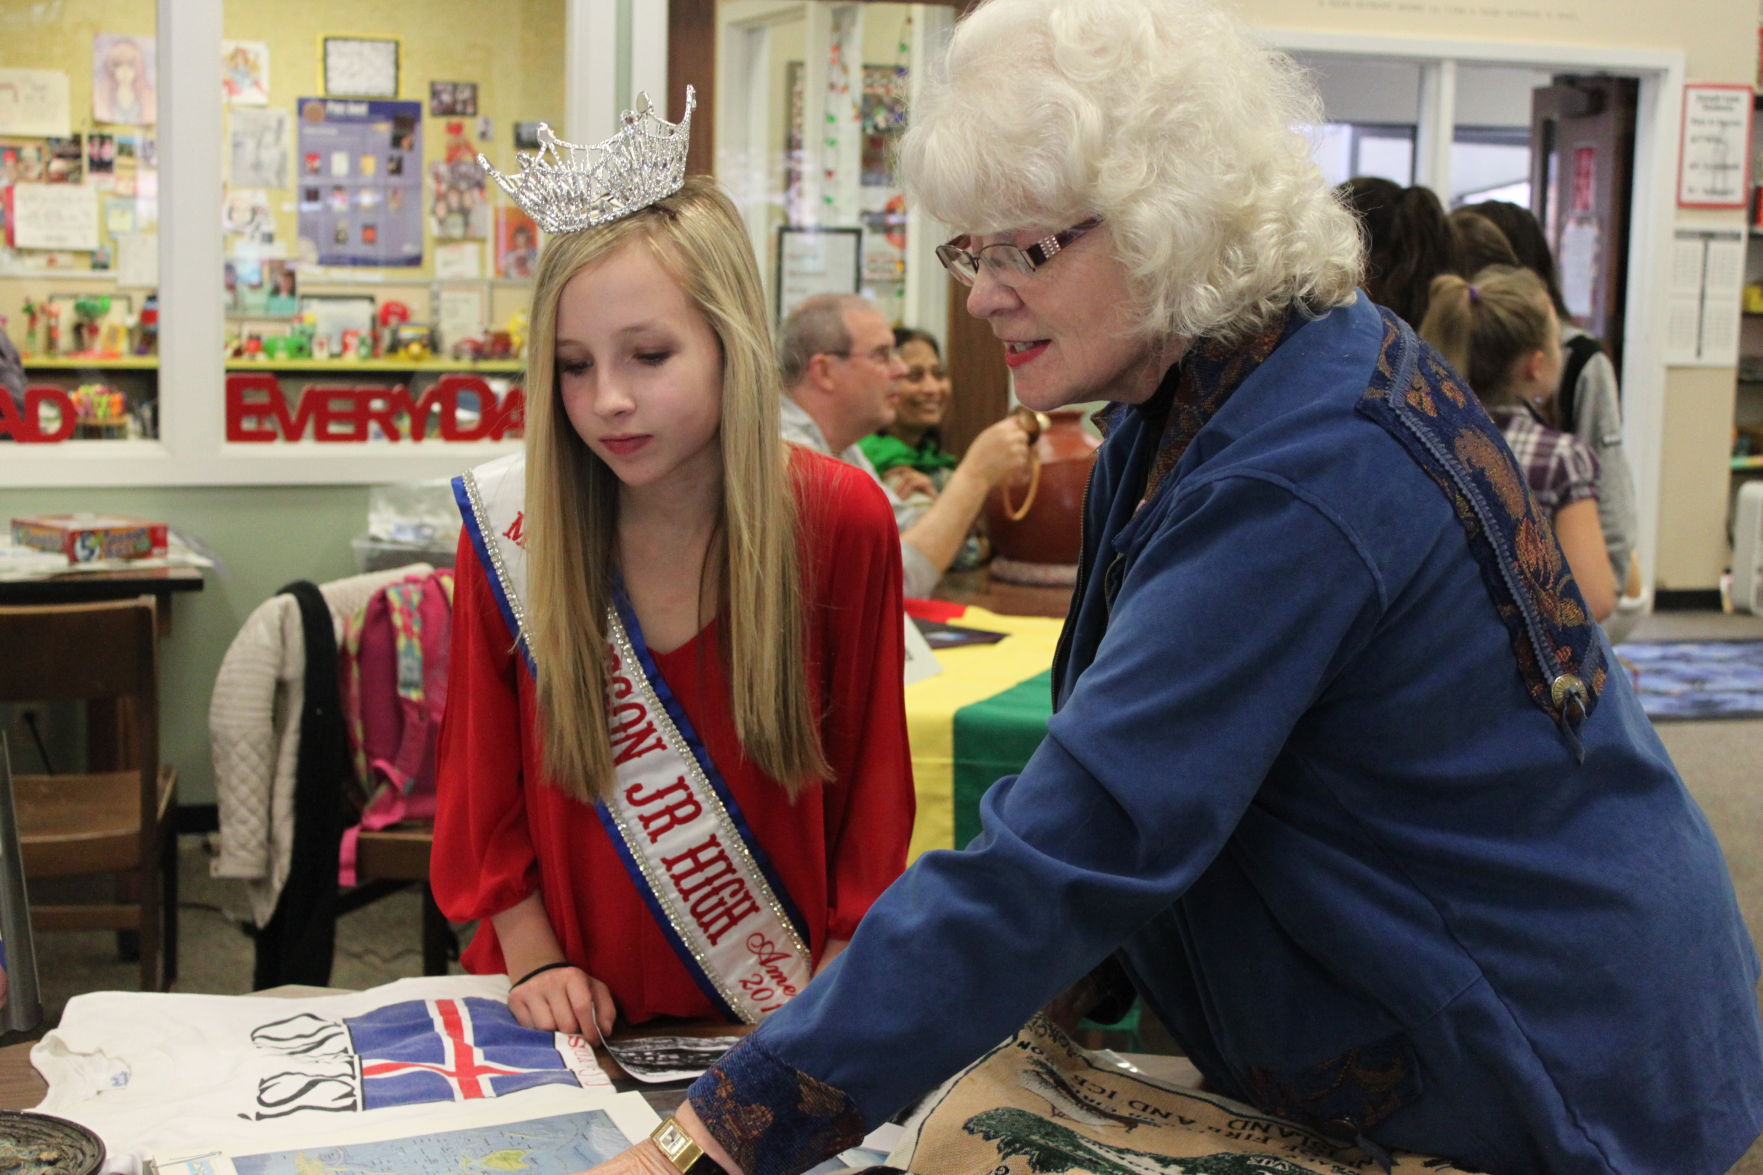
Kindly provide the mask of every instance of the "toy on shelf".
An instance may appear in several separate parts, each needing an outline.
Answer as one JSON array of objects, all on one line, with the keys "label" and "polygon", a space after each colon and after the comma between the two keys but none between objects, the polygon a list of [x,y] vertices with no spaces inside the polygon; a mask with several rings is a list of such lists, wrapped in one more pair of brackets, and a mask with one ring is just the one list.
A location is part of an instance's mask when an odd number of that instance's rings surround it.
[{"label": "toy on shelf", "polygon": [[75,319],[73,326],[74,350],[82,353],[95,348],[100,323],[110,315],[112,301],[108,295],[93,295],[77,299],[73,304]]},{"label": "toy on shelf", "polygon": [[423,362],[435,351],[434,330],[429,324],[404,321],[394,326],[386,340],[385,352],[388,357],[396,356],[415,362]]},{"label": "toy on shelf", "polygon": [[53,356],[61,352],[60,339],[60,326],[61,304],[51,301],[43,309],[45,328],[43,354]]},{"label": "toy on shelf", "polygon": [[20,308],[26,317],[27,328],[24,351],[28,354],[38,352],[39,348],[38,332],[40,324],[45,317],[43,304],[27,296]]},{"label": "toy on shelf", "polygon": [[156,293],[149,293],[144,301],[142,309],[136,321],[136,335],[134,353],[140,356],[148,356],[155,355],[157,350],[158,308]]},{"label": "toy on shelf", "polygon": [[68,394],[76,417],[75,436],[111,438],[126,435],[129,427],[129,406],[127,396],[104,383],[82,384]]},{"label": "toy on shelf", "polygon": [[528,314],[524,311],[516,311],[510,318],[508,326],[508,332],[511,348],[510,358],[520,358],[523,354],[529,325]]}]

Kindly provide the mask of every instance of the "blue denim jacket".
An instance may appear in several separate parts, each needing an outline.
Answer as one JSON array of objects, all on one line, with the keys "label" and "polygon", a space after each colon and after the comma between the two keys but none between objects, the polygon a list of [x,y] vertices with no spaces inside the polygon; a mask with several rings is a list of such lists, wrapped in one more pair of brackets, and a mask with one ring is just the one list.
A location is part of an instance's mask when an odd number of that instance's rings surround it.
[{"label": "blue denim jacket", "polygon": [[1490,421],[1437,354],[1363,300],[1292,327],[1258,363],[1189,356],[1187,379],[1231,383],[1205,407],[1173,466],[1152,477],[1170,431],[1143,410],[1117,409],[1087,496],[1085,576],[1066,626],[1048,735],[1020,775],[999,781],[984,798],[981,835],[963,851],[926,854],[872,908],[846,955],[691,1090],[694,1105],[751,1175],[796,1171],[966,1063],[1117,948],[1142,995],[1220,1091],[1340,1135],[1503,1173],[1718,1175],[1763,1128],[1763,1031],[1756,1005],[1757,964],[1718,848],[1602,640]]}]

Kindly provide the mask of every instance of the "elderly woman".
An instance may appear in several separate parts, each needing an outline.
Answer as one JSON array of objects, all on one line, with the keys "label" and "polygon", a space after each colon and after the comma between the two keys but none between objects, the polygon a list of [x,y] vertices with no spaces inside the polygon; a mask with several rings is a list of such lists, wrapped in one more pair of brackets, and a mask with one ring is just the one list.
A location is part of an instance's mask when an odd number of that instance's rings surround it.
[{"label": "elderly woman", "polygon": [[1499,434],[1459,377],[1396,316],[1355,295],[1359,238],[1292,131],[1321,117],[1295,69],[1207,0],[988,0],[957,26],[943,74],[914,109],[901,160],[912,195],[936,218],[969,230],[941,252],[1002,344],[1022,402],[1037,409],[1113,400],[1087,501],[1082,574],[1054,670],[1057,710],[1028,765],[985,795],[982,832],[965,850],[927,853],[872,906],[845,955],[695,1084],[677,1117],[627,1159],[661,1175],[693,1166],[689,1135],[731,1173],[789,1175],[829,1156],[995,1044],[1095,965],[1117,952],[1146,1005],[1171,1031],[1214,1090],[1366,1147],[1417,1150],[1498,1175],[1712,1175],[1725,1171],[1763,1127],[1763,1035],[1755,990],[1758,968],[1719,849],[1619,670]]}]

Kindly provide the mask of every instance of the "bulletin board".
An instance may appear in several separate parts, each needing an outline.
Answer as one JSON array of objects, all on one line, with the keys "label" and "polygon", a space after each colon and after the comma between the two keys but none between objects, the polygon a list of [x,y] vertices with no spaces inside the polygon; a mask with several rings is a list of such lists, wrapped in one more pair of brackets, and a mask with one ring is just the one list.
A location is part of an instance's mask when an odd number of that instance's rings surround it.
[{"label": "bulletin board", "polygon": [[417,102],[341,100],[311,97],[298,99],[297,177],[299,234],[302,254],[330,266],[421,266],[423,259],[422,105]]}]

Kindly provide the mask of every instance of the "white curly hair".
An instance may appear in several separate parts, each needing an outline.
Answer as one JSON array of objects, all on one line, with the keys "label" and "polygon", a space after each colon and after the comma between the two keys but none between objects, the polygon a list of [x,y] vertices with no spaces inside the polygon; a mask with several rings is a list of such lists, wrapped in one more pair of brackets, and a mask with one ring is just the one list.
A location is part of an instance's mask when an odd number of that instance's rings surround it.
[{"label": "white curly hair", "polygon": [[1240,340],[1275,320],[1295,303],[1317,311],[1352,301],[1363,261],[1357,224],[1329,189],[1311,158],[1303,127],[1321,122],[1319,97],[1298,66],[1212,0],[988,0],[957,24],[940,69],[912,109],[899,160],[909,195],[944,222],[974,234],[1033,229],[1057,230],[1098,215],[1108,227],[1138,302],[1136,318],[1146,334],[1160,338]]}]

